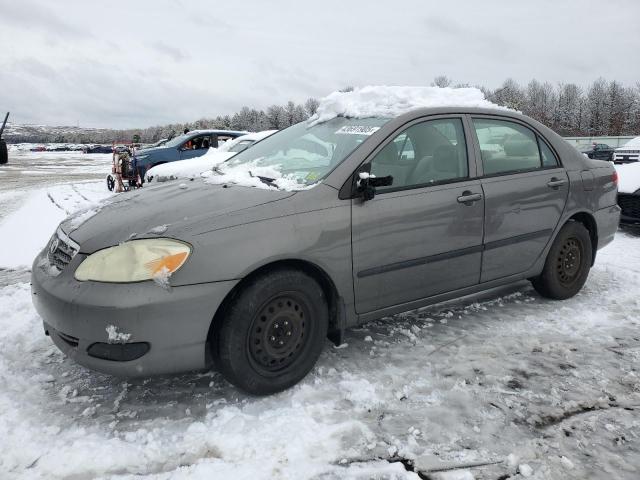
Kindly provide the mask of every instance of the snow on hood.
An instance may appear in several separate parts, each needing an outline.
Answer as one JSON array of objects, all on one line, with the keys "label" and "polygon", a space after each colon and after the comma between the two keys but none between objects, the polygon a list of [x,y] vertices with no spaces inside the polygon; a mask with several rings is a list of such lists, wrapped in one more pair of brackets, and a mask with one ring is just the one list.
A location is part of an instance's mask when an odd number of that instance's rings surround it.
[{"label": "snow on hood", "polygon": [[147,171],[145,175],[147,179],[152,178],[156,181],[165,181],[180,178],[195,178],[199,177],[201,173],[211,169],[235,155],[235,152],[220,151],[219,149],[210,149],[205,155],[191,159],[182,160],[166,163],[153,167]]},{"label": "snow on hood", "polygon": [[614,165],[615,168],[618,174],[618,191],[622,193],[633,193],[640,189],[640,162],[630,163],[631,164]]},{"label": "snow on hood", "polygon": [[215,185],[228,184],[232,184],[263,189],[290,191],[308,190],[317,184],[308,185],[304,183],[299,183],[295,177],[284,175],[274,166],[260,166],[259,164],[261,157],[251,162],[235,165],[231,163],[225,163],[221,164],[211,171],[202,173],[206,183]]},{"label": "snow on hood", "polygon": [[640,136],[634,138],[630,140],[623,146],[616,149],[617,150],[625,150],[631,148],[637,149],[640,148]]},{"label": "snow on hood", "polygon": [[414,109],[428,107],[476,107],[506,110],[513,110],[498,105],[486,100],[482,91],[476,88],[456,88],[397,86],[366,86],[357,88],[350,92],[334,92],[322,99],[316,113],[307,121],[312,125],[326,121],[339,116],[354,118],[383,117],[395,117]]}]

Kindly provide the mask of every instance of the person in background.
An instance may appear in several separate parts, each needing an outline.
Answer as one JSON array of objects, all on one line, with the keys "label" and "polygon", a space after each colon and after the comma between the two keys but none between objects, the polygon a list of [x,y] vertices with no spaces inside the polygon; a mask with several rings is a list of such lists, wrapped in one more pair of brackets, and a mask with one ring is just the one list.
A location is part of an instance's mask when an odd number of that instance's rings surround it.
[{"label": "person in background", "polygon": [[[193,142],[190,140],[183,145],[183,149],[187,150],[188,149],[192,149],[193,147]],[[187,128],[185,128],[183,134],[185,134],[189,133],[189,129]]]}]

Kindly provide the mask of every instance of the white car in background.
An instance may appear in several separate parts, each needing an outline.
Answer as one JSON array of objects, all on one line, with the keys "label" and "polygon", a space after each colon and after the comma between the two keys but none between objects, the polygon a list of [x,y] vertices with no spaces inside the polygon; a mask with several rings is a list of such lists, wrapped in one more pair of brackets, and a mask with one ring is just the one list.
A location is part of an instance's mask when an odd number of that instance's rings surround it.
[{"label": "white car in background", "polygon": [[635,137],[623,146],[615,149],[613,153],[612,161],[616,164],[624,164],[636,162],[640,162],[640,137]]},{"label": "white car in background", "polygon": [[194,178],[206,171],[211,170],[217,165],[225,161],[259,141],[276,132],[278,130],[268,130],[260,132],[247,134],[226,142],[218,148],[210,148],[206,154],[196,158],[171,162],[154,166],[145,173],[145,178],[147,182],[164,182],[169,180]]}]

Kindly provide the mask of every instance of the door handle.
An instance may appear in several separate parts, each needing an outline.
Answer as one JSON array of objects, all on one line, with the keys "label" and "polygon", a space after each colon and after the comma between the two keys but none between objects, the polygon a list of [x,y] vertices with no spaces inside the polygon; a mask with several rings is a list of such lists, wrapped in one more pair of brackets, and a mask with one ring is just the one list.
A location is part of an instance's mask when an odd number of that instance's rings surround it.
[{"label": "door handle", "polygon": [[457,197],[457,202],[459,203],[463,203],[468,206],[472,205],[473,203],[482,199],[482,194],[478,193],[473,193],[470,191],[464,191],[461,196]]},{"label": "door handle", "polygon": [[558,189],[558,188],[566,183],[566,179],[560,179],[556,177],[553,177],[547,184],[548,188]]}]

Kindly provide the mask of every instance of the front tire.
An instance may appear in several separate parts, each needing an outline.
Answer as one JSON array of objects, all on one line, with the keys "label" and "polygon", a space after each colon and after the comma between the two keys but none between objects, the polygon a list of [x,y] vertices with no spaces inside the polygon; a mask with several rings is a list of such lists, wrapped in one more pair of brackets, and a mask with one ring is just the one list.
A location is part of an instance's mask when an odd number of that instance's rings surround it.
[{"label": "front tire", "polygon": [[8,151],[6,142],[4,140],[0,140],[0,164],[4,164],[8,163]]},{"label": "front tire", "polygon": [[587,279],[592,261],[592,244],[589,232],[581,223],[572,221],[564,225],[559,232],[550,249],[542,273],[531,281],[533,286],[540,295],[548,298],[561,300],[572,297],[580,291]]},{"label": "front tire", "polygon": [[214,359],[223,376],[231,383],[250,394],[259,395],[269,394],[284,390],[297,383],[311,370],[321,353],[328,329],[328,306],[323,290],[314,279],[301,271],[286,269],[279,269],[250,281],[231,302],[225,310],[220,326],[215,334]]}]

